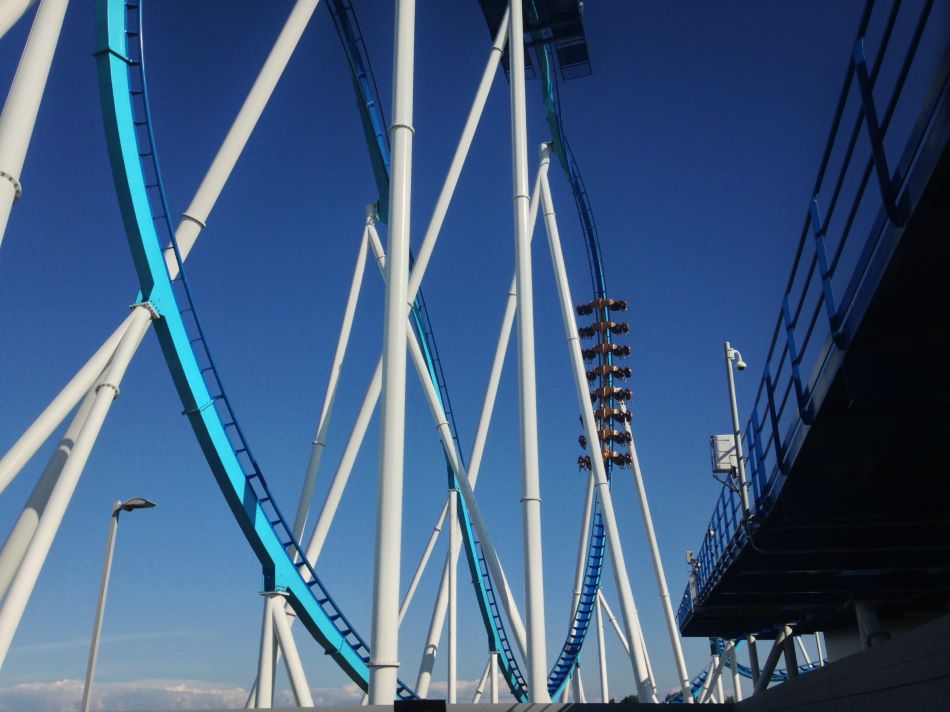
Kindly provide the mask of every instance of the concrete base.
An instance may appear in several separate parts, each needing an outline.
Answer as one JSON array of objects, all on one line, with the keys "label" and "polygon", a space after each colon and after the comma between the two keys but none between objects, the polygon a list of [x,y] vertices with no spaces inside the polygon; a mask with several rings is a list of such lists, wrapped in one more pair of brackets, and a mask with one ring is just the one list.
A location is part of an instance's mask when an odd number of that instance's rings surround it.
[{"label": "concrete base", "polygon": [[870,648],[832,663],[821,669],[774,687],[737,704],[738,712],[759,712],[785,710],[808,712],[867,712],[886,709],[923,711],[948,709],[950,697],[950,616],[946,616]]}]

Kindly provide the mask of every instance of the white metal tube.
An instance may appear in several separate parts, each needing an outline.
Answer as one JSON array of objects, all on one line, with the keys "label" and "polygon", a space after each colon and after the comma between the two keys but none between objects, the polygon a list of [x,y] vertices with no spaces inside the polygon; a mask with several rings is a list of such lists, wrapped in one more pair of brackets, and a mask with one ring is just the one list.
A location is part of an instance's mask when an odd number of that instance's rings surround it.
[{"label": "white metal tube", "polygon": [[2,243],[12,207],[22,193],[20,178],[29,144],[44,91],[69,0],[42,0],[38,9],[0,117],[0,245]]},{"label": "white metal tube", "polygon": [[466,160],[505,46],[507,40],[508,18],[507,8],[493,42],[492,48],[458,144],[419,251],[418,251],[409,284],[410,302],[414,300],[443,224],[463,167]]},{"label": "white metal tube", "polygon": [[510,74],[514,222],[518,303],[518,379],[522,493],[525,593],[528,635],[527,658],[528,696],[532,703],[550,702],[547,686],[547,675],[541,523],[541,504],[538,444],[532,273],[528,218],[529,194],[525,86],[524,33],[521,0],[510,0],[509,64]]},{"label": "white metal tube", "polygon": [[[630,635],[631,660],[640,699],[656,702],[656,693],[641,648],[636,639],[639,634],[639,622],[628,576],[615,514],[593,413],[590,404],[586,375],[581,353],[579,339],[551,196],[546,174],[541,175],[541,199],[564,325],[568,349],[572,363],[579,407],[581,411],[587,438],[591,446],[592,471],[601,507],[626,629]],[[550,163],[550,149],[546,144],[542,149],[542,166]]]},{"label": "white metal tube", "polygon": [[742,701],[743,697],[740,674],[739,673],[736,652],[736,645],[734,641],[731,649],[728,652],[731,669],[733,696],[735,702],[739,702]]},{"label": "white metal tube", "polygon": [[436,543],[448,511],[448,501],[443,506],[441,513],[433,529],[419,563],[402,602],[399,613],[399,624],[401,625],[408,610]]},{"label": "white metal tube", "polygon": [[2,38],[6,33],[23,15],[37,0],[6,0],[0,4],[0,38]]},{"label": "white metal tube", "polygon": [[594,489],[594,481],[592,477],[588,477],[584,508],[582,518],[582,525],[579,543],[570,615],[570,621],[574,618],[582,591],[586,570],[587,554],[591,523]]},{"label": "white metal tube", "polygon": [[306,556],[311,565],[315,566],[325,543],[328,533],[370,422],[381,391],[382,381],[382,362],[379,360],[373,375],[342,457],[333,478],[306,551]]},{"label": "white metal tube", "polygon": [[276,610],[272,602],[278,594],[270,593],[264,593],[264,611],[262,617],[262,622],[258,664],[257,687],[256,701],[254,707],[258,709],[271,709],[273,700],[273,667],[272,663],[274,650],[274,623]]},{"label": "white metal tube", "polygon": [[81,712],[89,712],[91,691],[97,662],[104,611],[113,560],[121,502],[117,501],[114,505],[111,515],[104,563],[89,654],[81,704]]},{"label": "white metal tube", "polygon": [[[685,700],[691,699],[689,693],[691,684],[683,653],[680,637],[673,610],[650,508],[630,422],[625,420],[624,425],[625,431],[629,437],[629,452],[631,456],[631,466],[638,495],[650,552],[667,629],[673,651],[675,664]],[[621,400],[620,407],[622,412],[627,413],[626,403]]]},{"label": "white metal tube", "polygon": [[490,670],[490,678],[491,682],[490,689],[490,698],[492,704],[497,704],[499,700],[499,676],[498,655],[498,651],[491,651],[489,660]]},{"label": "white metal tube", "polygon": [[795,636],[794,639],[798,647],[801,652],[806,665],[811,665],[812,661],[804,644],[800,636]]},{"label": "white metal tube", "polygon": [[[293,532],[296,539],[301,542],[312,503],[313,492],[317,475],[326,444],[326,439],[340,376],[351,331],[360,290],[365,269],[368,235],[364,227],[340,332],[316,433],[312,445],[295,519]],[[372,221],[372,217],[368,216],[367,220]]]},{"label": "white metal tube", "polygon": [[275,604],[272,608],[273,614],[273,625],[283,658],[297,706],[308,707],[313,707],[314,704],[305,673],[299,655],[284,606],[278,597]]},{"label": "white metal tube", "polygon": [[587,703],[580,664],[577,664],[575,670],[574,682],[575,686],[575,695],[578,702],[583,704]]},{"label": "white metal tube", "polygon": [[0,494],[4,490],[82,398],[94,385],[113,355],[119,342],[132,320],[131,313],[68,383],[0,460]]},{"label": "white metal tube", "polygon": [[397,690],[399,585],[401,550],[405,415],[408,274],[412,167],[415,0],[396,0],[396,22],[394,46],[393,121],[390,131],[392,150],[390,192],[389,241],[387,253],[382,368],[381,435],[373,598],[369,692],[371,704],[392,704]]},{"label": "white metal tube", "polygon": [[768,688],[772,675],[783,652],[786,638],[792,634],[792,630],[789,626],[785,626],[778,633],[760,674],[759,678],[754,687],[754,694],[758,694]]},{"label": "white metal tube", "polygon": [[608,619],[626,653],[630,656],[630,643],[608,603],[603,593],[602,589],[598,589],[597,597],[604,610],[604,612]]},{"label": "white metal tube", "polygon": [[483,672],[475,689],[472,701],[473,705],[479,703],[484,691],[488,679],[491,666],[491,660],[489,660]]},{"label": "white metal tube", "polygon": [[[187,258],[235,166],[312,15],[318,4],[318,0],[297,0],[234,121],[176,230],[176,239],[182,259]],[[166,264],[173,280],[178,275],[178,264],[173,250],[170,246],[165,249]]]},{"label": "white metal tube", "polygon": [[609,703],[610,700],[609,695],[607,662],[605,644],[602,605],[599,596],[595,601],[596,613],[598,652],[600,679],[601,699],[602,703]]},{"label": "white metal tube", "polygon": [[448,605],[448,569],[451,564],[451,550],[446,555],[436,601],[433,611],[421,660],[415,688],[416,693],[422,698],[427,697],[435,664]]},{"label": "white metal tube", "polygon": [[716,677],[716,696],[718,702],[723,702],[725,698],[724,696],[723,673],[726,658],[722,657],[719,662]]},{"label": "white metal tube", "polygon": [[458,618],[457,614],[458,598],[457,552],[459,551],[461,534],[458,522],[458,489],[452,488],[449,492],[449,549],[451,554],[448,573],[449,579],[448,624],[448,663],[447,702],[451,704],[457,703],[457,628]]},{"label": "white metal tube", "polygon": [[0,667],[5,659],[22,616],[80,476],[113,401],[117,397],[121,380],[150,323],[151,313],[142,306],[133,309],[133,317],[115,352],[112,361],[96,387],[97,395],[60,476],[51,493],[20,567],[9,588],[0,610]]},{"label": "white metal tube", "polygon": [[825,658],[822,646],[821,633],[816,631],[814,635],[816,644],[819,666],[823,667],[825,663],[824,657]]},{"label": "white metal tube", "polygon": [[96,394],[91,388],[80,405],[62,437],[58,446],[51,456],[6,541],[0,554],[0,599],[5,594],[20,565],[42,515],[49,497],[73,448],[76,439],[95,400]]}]

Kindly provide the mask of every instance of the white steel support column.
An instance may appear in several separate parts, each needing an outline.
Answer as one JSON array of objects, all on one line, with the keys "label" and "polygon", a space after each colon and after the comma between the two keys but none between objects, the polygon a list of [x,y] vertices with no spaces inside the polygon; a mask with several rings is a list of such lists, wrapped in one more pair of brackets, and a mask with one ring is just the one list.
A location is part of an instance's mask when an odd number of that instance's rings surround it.
[{"label": "white steel support column", "polygon": [[573,621],[582,591],[585,575],[592,513],[594,489],[594,481],[592,477],[588,477],[584,508],[582,518],[582,522],[575,573],[574,586],[569,620]]},{"label": "white steel support column", "polygon": [[728,654],[731,668],[732,685],[734,701],[738,702],[742,701],[743,697],[740,674],[739,674],[736,650],[736,643],[739,641],[734,641],[731,649]]},{"label": "white steel support column", "polygon": [[256,698],[254,707],[258,709],[271,709],[273,701],[273,680],[274,634],[274,626],[275,614],[280,608],[273,603],[280,603],[279,594],[273,593],[264,593],[264,602],[259,653]]},{"label": "white steel support column", "polygon": [[421,660],[415,688],[416,693],[422,698],[427,697],[431,683],[431,679],[439,647],[442,632],[448,607],[448,574],[452,559],[450,550],[446,555],[436,601],[430,622]]},{"label": "white steel support column", "polygon": [[[315,437],[313,441],[295,519],[293,531],[295,538],[300,542],[304,531],[311,506],[316,477],[326,445],[326,440],[340,376],[352,326],[365,268],[368,239],[368,230],[364,228],[357,257],[356,263],[328,383]],[[367,216],[368,224],[375,219],[375,207]]]},{"label": "white steel support column", "polygon": [[4,0],[0,5],[0,40],[4,36],[9,29],[16,23],[35,2],[35,0]]},{"label": "white steel support column", "polygon": [[814,635],[817,651],[819,666],[823,667],[825,663],[824,659],[824,655],[821,638],[821,633],[816,631]]},{"label": "white steel support column", "polygon": [[532,272],[528,217],[529,193],[522,0],[511,0],[509,44],[513,173],[513,197],[517,280],[519,408],[522,485],[525,592],[528,637],[527,654],[528,699],[533,703],[545,703],[551,701],[547,689],[547,674],[543,582],[540,481],[538,447]]},{"label": "white steel support column", "polygon": [[[662,562],[645,487],[630,422],[625,420],[624,425],[625,431],[629,437],[629,452],[631,456],[631,466],[637,491],[658,588],[667,628],[673,651],[675,664],[685,700],[690,700],[690,677],[687,669]],[[626,404],[621,400],[621,412],[627,412]]]},{"label": "white steel support column", "polygon": [[454,705],[457,701],[457,674],[458,595],[457,587],[458,575],[457,568],[458,552],[460,548],[461,531],[458,525],[458,489],[452,488],[449,492],[449,567],[448,572],[449,584],[448,619],[448,665],[447,702]]},{"label": "white steel support column", "polygon": [[49,497],[45,509],[23,558],[23,562],[15,576],[0,609],[0,667],[5,659],[22,616],[84,467],[114,399],[118,396],[121,380],[150,323],[152,312],[144,306],[138,306],[133,309],[132,319],[116,350],[111,363],[96,386],[96,396],[62,472]]},{"label": "white steel support column", "polygon": [[382,372],[381,433],[379,486],[373,594],[373,607],[369,690],[370,704],[392,704],[397,690],[399,585],[401,545],[405,413],[408,268],[411,191],[415,8],[415,0],[396,0],[396,22],[394,46],[393,121],[390,131],[392,150],[392,177],[390,185],[390,218],[386,268]]},{"label": "white steel support column", "polygon": [[297,706],[313,707],[314,704],[307,680],[292,633],[282,596],[277,596],[275,600],[276,605],[272,606],[274,622],[273,626],[285,663],[286,668]]},{"label": "white steel support column", "polygon": [[581,665],[578,663],[575,668],[574,679],[576,701],[583,704],[587,703],[586,695],[583,684],[582,669]]},{"label": "white steel support column", "polygon": [[422,576],[433,551],[447,515],[449,505],[447,501],[443,508],[439,517],[437,520],[412,579],[400,607],[398,623],[401,626]]},{"label": "white steel support column", "polygon": [[609,703],[609,693],[604,631],[602,605],[600,598],[598,596],[595,602],[597,632],[598,652],[600,679],[601,700],[603,704]]},{"label": "white steel support column", "polygon": [[[585,371],[567,275],[562,253],[554,210],[546,174],[542,174],[541,187],[541,201],[558,291],[569,354],[571,358],[578,401],[588,441],[591,445],[592,474],[601,506],[624,621],[630,640],[631,660],[640,700],[656,702],[656,692],[645,659],[640,627],[622,548],[621,541],[602,455],[598,443],[597,429],[590,403]],[[550,163],[550,148],[546,143],[541,149],[542,165]]]},{"label": "white steel support column", "polygon": [[[68,0],[42,0],[37,12],[0,117],[0,245],[3,239],[13,204],[19,199],[22,193],[20,177],[34,127],[68,4]],[[11,17],[18,11],[14,7]],[[14,5],[22,4],[17,0]]]},{"label": "white steel support column", "polygon": [[0,552],[0,600],[6,592],[21,563],[43,513],[53,488],[58,480],[96,397],[95,393],[91,388],[67,428],[56,450],[54,451]]},{"label": "white steel support column", "polygon": [[626,635],[619,624],[603,593],[603,589],[598,589],[597,597],[618,639],[627,654],[631,655],[630,643]]},{"label": "white steel support column", "polygon": [[[319,0],[297,0],[230,129],[176,230],[176,239],[182,259],[186,259],[194,245],[243,150],[317,5]],[[165,258],[172,280],[178,275],[178,266],[173,249],[169,246],[165,251]]]},{"label": "white steel support column", "polygon": [[492,651],[490,654],[489,666],[490,664],[490,699],[492,704],[497,704],[499,700],[499,676],[498,655],[498,651]]},{"label": "white steel support column", "polygon": [[0,494],[4,490],[79,402],[94,385],[111,359],[119,342],[132,320],[132,315],[130,314],[35,420],[4,456],[0,461]]},{"label": "white steel support column", "polygon": [[476,704],[480,702],[482,696],[489,676],[491,663],[489,660],[481,676],[475,689],[472,701],[472,704]]}]

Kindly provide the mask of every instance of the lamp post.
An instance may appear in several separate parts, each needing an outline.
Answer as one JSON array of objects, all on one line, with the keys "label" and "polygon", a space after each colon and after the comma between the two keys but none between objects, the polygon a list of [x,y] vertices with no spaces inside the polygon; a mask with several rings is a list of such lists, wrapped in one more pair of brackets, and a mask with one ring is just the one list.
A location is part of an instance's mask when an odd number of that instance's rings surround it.
[{"label": "lamp post", "polygon": [[750,507],[743,452],[733,370],[733,364],[738,371],[744,370],[747,366],[738,350],[732,347],[727,340],[724,346],[728,387],[729,391],[736,459],[736,464],[744,518],[749,516]]},{"label": "lamp post", "polygon": [[110,576],[116,538],[119,516],[122,511],[130,512],[137,509],[146,509],[156,507],[155,503],[142,498],[133,498],[123,501],[117,501],[113,507],[106,549],[106,553],[90,650],[83,692],[81,708],[82,712],[88,712],[89,708],[92,683],[96,665],[105,603]]}]

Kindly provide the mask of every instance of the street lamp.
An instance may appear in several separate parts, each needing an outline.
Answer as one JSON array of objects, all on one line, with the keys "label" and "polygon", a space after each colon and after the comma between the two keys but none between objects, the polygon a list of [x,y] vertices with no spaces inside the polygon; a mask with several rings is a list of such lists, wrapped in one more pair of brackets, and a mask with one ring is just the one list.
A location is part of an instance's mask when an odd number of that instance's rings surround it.
[{"label": "street lamp", "polygon": [[743,452],[742,449],[740,423],[739,419],[733,370],[733,364],[738,371],[746,370],[747,366],[738,350],[731,347],[730,343],[726,340],[724,347],[727,377],[730,399],[731,411],[736,458],[736,464],[744,517],[749,517],[750,507]]},{"label": "street lamp", "polygon": [[155,503],[142,498],[133,498],[123,501],[117,501],[113,506],[106,549],[106,553],[90,650],[83,692],[81,712],[88,712],[89,708],[92,683],[96,665],[105,603],[110,576],[116,538],[119,516],[122,511],[130,512],[137,509],[147,509],[155,507]]}]

